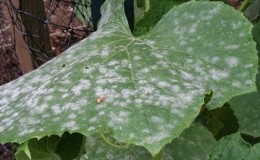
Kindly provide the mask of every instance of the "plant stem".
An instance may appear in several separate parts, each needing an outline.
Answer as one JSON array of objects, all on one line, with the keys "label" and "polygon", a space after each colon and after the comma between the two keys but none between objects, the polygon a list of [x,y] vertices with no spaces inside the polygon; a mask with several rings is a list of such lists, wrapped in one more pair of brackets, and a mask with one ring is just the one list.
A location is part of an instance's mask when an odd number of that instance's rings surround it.
[{"label": "plant stem", "polygon": [[249,0],[244,0],[240,7],[239,7],[238,11],[242,12],[246,9],[249,4]]}]

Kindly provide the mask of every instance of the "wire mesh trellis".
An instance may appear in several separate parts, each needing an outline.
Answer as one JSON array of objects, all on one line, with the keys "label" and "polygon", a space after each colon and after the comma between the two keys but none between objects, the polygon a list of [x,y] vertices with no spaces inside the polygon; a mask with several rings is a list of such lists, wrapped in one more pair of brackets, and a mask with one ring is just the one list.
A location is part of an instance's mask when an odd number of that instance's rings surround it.
[{"label": "wire mesh trellis", "polygon": [[[20,0],[5,0],[5,3],[8,9],[15,32],[15,37],[18,32],[22,35],[31,56],[34,68],[36,68],[52,58],[58,54],[59,54],[75,43],[86,37],[88,35],[94,30],[91,24],[91,17],[90,0],[36,0],[32,1]],[[15,38],[14,46],[19,47],[25,47],[20,45]],[[19,54],[18,50],[16,54]],[[40,7],[44,6],[44,8]]]},{"label": "wire mesh trellis", "polygon": [[[93,31],[91,13],[90,4],[90,0],[36,0],[32,1],[22,0],[0,0],[0,85],[4,84],[12,80],[17,78],[23,74],[21,68],[17,55],[21,54],[21,49],[26,48],[35,68],[41,65],[55,56],[59,54],[75,43],[86,37]],[[0,144],[0,159],[12,159],[13,156],[12,145],[8,144]],[[17,39],[19,33],[26,45],[21,45],[20,39]],[[43,7],[43,8],[39,8],[41,2]],[[43,12],[39,12],[42,9]]]},{"label": "wire mesh trellis", "polygon": [[15,53],[15,49],[13,45],[13,38],[11,32],[11,26],[10,22],[8,18],[8,14],[7,9],[3,2],[3,1],[0,0],[0,85],[8,82],[22,75],[22,71],[21,71],[17,57]]}]

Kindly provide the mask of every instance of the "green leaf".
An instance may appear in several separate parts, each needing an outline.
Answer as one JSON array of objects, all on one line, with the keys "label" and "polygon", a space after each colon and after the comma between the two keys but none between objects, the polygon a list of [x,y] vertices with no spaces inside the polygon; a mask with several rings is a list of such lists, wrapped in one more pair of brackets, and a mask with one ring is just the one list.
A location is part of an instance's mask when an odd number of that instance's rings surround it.
[{"label": "green leaf", "polygon": [[259,20],[260,14],[259,16],[260,12],[260,0],[254,0],[246,9],[244,12],[244,14],[249,20],[253,22],[257,22]]},{"label": "green leaf", "polygon": [[231,106],[234,111],[234,114],[237,116],[239,125],[239,131],[242,133],[250,135],[256,137],[260,137],[260,94],[256,92],[252,92],[252,93],[245,94],[240,96],[237,96],[231,99],[231,101],[229,102]]},{"label": "green leaf", "polygon": [[54,134],[59,135],[66,131],[80,133],[87,136],[97,131],[111,134],[118,141],[143,146],[153,155],[157,154],[163,146],[179,136],[185,128],[189,127],[200,111],[200,107],[204,102],[204,94],[211,90],[213,94],[210,103],[212,108],[219,107],[234,96],[256,90],[254,81],[257,70],[257,57],[254,43],[250,34],[251,25],[241,13],[222,3],[214,2],[190,2],[171,9],[148,34],[135,38],[131,33],[124,12],[123,1],[113,0],[107,0],[102,7],[102,15],[97,32],[69,49],[60,56],[50,61],[38,69],[12,82],[0,87],[0,142],[23,142],[33,137],[41,137]]},{"label": "green leaf", "polygon": [[94,158],[96,160],[105,160],[103,159],[112,160],[139,160],[143,159],[147,160],[151,160],[153,159],[149,152],[144,148],[143,147],[133,146],[134,145],[127,146],[118,145],[118,143],[112,138],[107,135],[106,136],[106,141],[109,141],[109,143],[114,143],[112,144],[117,145],[119,146],[112,146],[104,141],[99,134],[94,134],[92,135],[87,137],[85,146],[86,150],[86,154],[81,156],[80,160],[86,160]]},{"label": "green leaf", "polygon": [[76,133],[71,134],[65,133],[61,136],[63,137],[55,136],[45,137],[39,140],[35,139],[35,138],[28,141],[21,145],[15,155],[16,159],[19,160],[48,160],[46,159],[55,160],[71,160],[82,154],[81,151],[80,153],[81,149],[82,143],[84,147],[83,135]]},{"label": "green leaf", "polygon": [[[255,24],[252,30],[252,33],[254,41],[258,44],[257,45],[256,47],[258,52],[258,59],[260,56],[260,35],[259,37],[260,33],[260,21],[256,24]],[[260,69],[258,66],[258,73],[256,77],[256,82],[258,93],[260,90]],[[258,62],[258,65],[260,65],[260,62]]]},{"label": "green leaf", "polygon": [[[135,35],[139,35],[147,32],[153,27],[155,26],[157,22],[161,19],[163,15],[169,11],[172,7],[188,1],[190,0],[149,0],[149,3],[146,0],[145,4],[142,4],[143,7],[146,12],[143,12],[143,15],[140,21],[138,16],[138,21],[135,22],[138,22],[135,27],[134,32]],[[148,7],[147,4],[149,4],[149,10],[147,12]],[[140,0],[136,0],[138,1]]]},{"label": "green leaf", "polygon": [[[161,153],[162,155],[161,160],[166,160],[170,159],[181,160],[185,159],[186,160],[198,159],[202,160],[207,159],[209,150],[216,142],[211,133],[204,127],[200,124],[194,123],[188,128],[177,138],[167,145],[165,147]],[[108,142],[117,145],[117,142],[113,139],[109,137],[105,141],[97,134],[93,134],[87,138],[85,147],[86,149],[86,154],[81,157],[81,160],[86,160],[94,156],[96,160],[102,160],[106,159],[110,160],[141,160],[139,159],[151,160],[153,159],[149,153],[145,148],[136,146],[131,146],[123,147],[121,144],[116,147],[112,146],[105,142],[106,141],[110,141]],[[186,154],[188,150],[189,154]]]},{"label": "green leaf", "polygon": [[235,133],[237,134],[230,135],[223,138],[216,144],[214,146],[211,150],[211,153],[210,160],[255,160],[260,159],[260,145],[259,143],[253,146],[252,146],[244,141],[241,137],[239,133]]},{"label": "green leaf", "polygon": [[163,159],[166,159],[164,160],[171,159],[168,157],[172,157],[172,159],[177,160],[191,160],[195,159],[202,160],[207,160],[209,156],[208,153],[210,149],[216,142],[216,141],[210,132],[204,127],[200,124],[194,123],[182,133],[181,136],[172,141],[170,144],[166,145],[162,160]]}]

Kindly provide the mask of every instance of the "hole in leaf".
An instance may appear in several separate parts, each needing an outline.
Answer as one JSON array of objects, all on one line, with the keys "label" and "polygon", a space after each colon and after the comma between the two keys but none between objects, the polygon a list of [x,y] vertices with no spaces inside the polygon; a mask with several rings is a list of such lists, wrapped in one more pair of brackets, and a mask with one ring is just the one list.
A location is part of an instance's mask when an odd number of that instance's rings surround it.
[{"label": "hole in leaf", "polygon": [[243,139],[244,140],[249,143],[249,144],[254,145],[258,143],[260,143],[260,137],[254,137],[250,135],[245,134],[241,134],[241,136]]}]

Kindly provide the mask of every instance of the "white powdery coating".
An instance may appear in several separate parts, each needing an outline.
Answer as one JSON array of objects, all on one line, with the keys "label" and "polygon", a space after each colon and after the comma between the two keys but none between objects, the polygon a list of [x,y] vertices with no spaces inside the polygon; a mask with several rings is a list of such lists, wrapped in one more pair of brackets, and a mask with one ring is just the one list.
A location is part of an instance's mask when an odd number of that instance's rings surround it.
[{"label": "white powdery coating", "polygon": [[108,115],[109,119],[108,123],[107,124],[108,126],[116,129],[116,128],[120,129],[120,125],[125,125],[123,124],[127,123],[128,120],[131,113],[126,111],[121,111],[118,113],[117,113],[110,111]]},{"label": "white powdery coating", "polygon": [[232,86],[238,88],[240,88],[242,86],[240,81],[236,80],[232,81]]},{"label": "white powdery coating", "polygon": [[6,129],[4,126],[0,126],[0,133]]},{"label": "white powdery coating", "polygon": [[78,116],[77,115],[73,113],[69,115],[68,118],[70,119],[74,119]]},{"label": "white powdery coating", "polygon": [[230,76],[229,72],[228,72],[224,70],[215,69],[211,69],[209,70],[210,76],[211,76],[213,80],[220,80],[226,78],[228,78]]},{"label": "white powdery coating", "polygon": [[69,122],[64,122],[61,127],[63,131],[64,130],[67,129],[74,130],[78,128],[78,127],[75,121],[67,121]]},{"label": "white powdery coating", "polygon": [[123,89],[122,91],[121,89],[121,94],[124,99],[128,99],[135,94],[136,94],[136,92],[132,90],[128,89]]},{"label": "white powdery coating", "polygon": [[223,48],[226,50],[236,50],[240,48],[240,45],[234,44],[230,44],[232,45],[227,45]]},{"label": "white powdery coating", "polygon": [[242,22],[238,21],[237,22],[233,22],[231,25],[233,30],[234,28],[234,30],[240,28],[242,24]]},{"label": "white powdery coating", "polygon": [[76,85],[72,87],[74,88],[71,89],[76,96],[80,95],[82,91],[82,90],[86,90],[90,88],[91,84],[89,80],[80,80],[80,82]]},{"label": "white powdery coating", "polygon": [[226,58],[225,57],[225,61],[227,65],[231,68],[236,67],[238,66],[239,60],[237,57],[231,56]]},{"label": "white powdery coating", "polygon": [[52,112],[53,110],[54,115],[60,114],[62,111],[61,107],[58,105],[53,105],[52,107],[51,105]]},{"label": "white powdery coating", "polygon": [[181,89],[180,86],[176,85],[172,85],[174,86],[171,86],[171,90],[173,93],[177,93],[180,92]]},{"label": "white powdery coating", "polygon": [[152,123],[157,124],[163,124],[165,122],[163,118],[158,116],[151,116],[151,118],[150,119]]},{"label": "white powdery coating", "polygon": [[165,87],[169,87],[170,85],[168,82],[164,81],[159,81],[157,84],[158,86],[164,88]]},{"label": "white powdery coating", "polygon": [[166,131],[162,131],[158,133],[157,132],[154,136],[153,134],[152,137],[150,136],[144,139],[143,143],[146,144],[155,144],[166,138],[170,137],[172,135],[169,133],[165,130]]},{"label": "white powdery coating", "polygon": [[91,123],[93,123],[97,122],[98,118],[99,117],[93,117],[89,119],[90,124]]},{"label": "white powdery coating", "polygon": [[182,77],[186,80],[194,80],[194,76],[191,74],[187,72],[183,71],[181,71],[181,77]]},{"label": "white powdery coating", "polygon": [[253,64],[247,64],[243,66],[245,67],[243,68],[250,68],[254,66]]},{"label": "white powdery coating", "polygon": [[191,33],[195,33],[197,30],[197,23],[196,25],[195,23],[191,25],[191,27],[188,32]]}]

